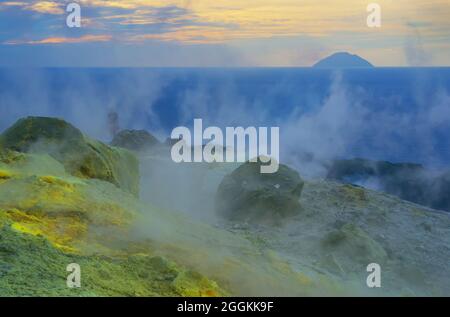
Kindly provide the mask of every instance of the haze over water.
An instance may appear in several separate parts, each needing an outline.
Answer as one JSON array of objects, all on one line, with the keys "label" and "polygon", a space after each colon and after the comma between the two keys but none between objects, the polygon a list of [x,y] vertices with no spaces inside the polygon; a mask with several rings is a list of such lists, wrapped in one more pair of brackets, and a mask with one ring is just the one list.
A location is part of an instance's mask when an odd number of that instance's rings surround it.
[{"label": "haze over water", "polygon": [[92,136],[108,141],[107,113],[114,110],[118,113],[121,128],[146,129],[164,140],[175,126],[184,125],[191,127],[195,118],[203,118],[204,125],[229,126],[279,126],[281,135],[281,160],[295,165],[296,155],[308,153],[322,159],[362,157],[371,159],[421,163],[431,167],[447,167],[450,159],[450,68],[385,68],[334,70],[305,68],[243,68],[239,69],[211,68],[99,68],[95,69],[57,68],[51,69],[0,69],[0,100],[2,107],[0,130],[4,129],[21,117],[31,115],[54,116],[65,118]]}]

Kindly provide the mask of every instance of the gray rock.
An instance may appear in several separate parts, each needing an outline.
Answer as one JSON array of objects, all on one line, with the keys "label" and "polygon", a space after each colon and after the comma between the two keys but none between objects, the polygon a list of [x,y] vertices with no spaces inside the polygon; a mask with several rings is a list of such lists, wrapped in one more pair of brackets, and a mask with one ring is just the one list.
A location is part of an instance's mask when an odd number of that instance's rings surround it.
[{"label": "gray rock", "polygon": [[156,146],[160,145],[160,142],[152,135],[148,132],[144,130],[123,130],[116,134],[110,145],[126,148],[133,151],[139,151],[148,150]]},{"label": "gray rock", "polygon": [[72,175],[83,178],[92,178],[107,181],[135,195],[139,194],[139,170],[138,161],[132,153],[124,149],[111,147],[99,141],[91,139],[69,123],[61,119],[46,117],[28,117],[19,120],[0,136],[0,147],[11,152],[1,154],[2,161],[13,159],[14,152],[31,153],[46,153],[64,165],[65,170]]},{"label": "gray rock", "polygon": [[250,162],[245,163],[230,174],[225,176],[218,189],[215,200],[215,208],[217,213],[221,216],[229,220],[270,223],[277,222],[282,219],[299,213],[300,209],[299,199],[303,188],[304,182],[296,171],[284,165],[280,164],[279,169],[276,173],[270,174],[264,174],[260,173],[260,168],[261,164],[259,161],[254,163]]}]

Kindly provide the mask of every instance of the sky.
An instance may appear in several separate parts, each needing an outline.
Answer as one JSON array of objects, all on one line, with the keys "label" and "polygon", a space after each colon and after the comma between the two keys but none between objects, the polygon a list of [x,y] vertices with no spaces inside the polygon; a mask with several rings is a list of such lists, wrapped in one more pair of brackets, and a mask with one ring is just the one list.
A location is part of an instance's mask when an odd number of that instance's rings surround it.
[{"label": "sky", "polygon": [[[164,0],[118,0],[6,1],[0,0],[0,66],[139,67],[143,66],[162,67],[273,67],[310,66],[322,58],[339,51],[347,51],[362,56],[376,66],[450,66],[450,2],[446,0],[321,0]],[[81,6],[81,28],[69,28],[66,23],[67,15],[66,6],[74,1]],[[381,11],[381,26],[376,28],[367,27],[367,5],[373,2],[379,4]]]}]

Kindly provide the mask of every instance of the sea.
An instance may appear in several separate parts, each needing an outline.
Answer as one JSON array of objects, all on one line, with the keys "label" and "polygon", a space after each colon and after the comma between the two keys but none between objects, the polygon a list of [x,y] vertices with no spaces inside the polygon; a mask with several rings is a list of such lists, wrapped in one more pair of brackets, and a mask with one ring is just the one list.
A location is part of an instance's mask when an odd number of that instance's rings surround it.
[{"label": "sea", "polygon": [[450,68],[394,68],[340,69],[290,68],[6,68],[0,69],[0,132],[23,116],[50,116],[62,118],[70,122],[92,137],[108,142],[111,138],[107,115],[112,112],[117,113],[121,129],[146,129],[163,141],[176,126],[192,127],[194,118],[202,118],[204,126],[233,127],[279,127],[281,160],[295,161],[297,157],[308,155],[322,159],[363,157],[368,159],[418,163],[434,168],[450,168]]}]

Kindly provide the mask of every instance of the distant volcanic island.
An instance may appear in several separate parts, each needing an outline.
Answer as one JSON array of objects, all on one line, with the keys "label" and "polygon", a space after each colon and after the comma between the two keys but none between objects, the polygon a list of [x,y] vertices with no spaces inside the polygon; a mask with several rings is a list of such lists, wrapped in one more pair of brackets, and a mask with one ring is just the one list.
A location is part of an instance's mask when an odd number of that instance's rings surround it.
[{"label": "distant volcanic island", "polygon": [[347,52],[339,52],[331,55],[319,61],[312,66],[315,68],[372,68],[374,67],[371,63],[357,55],[351,54]]}]

